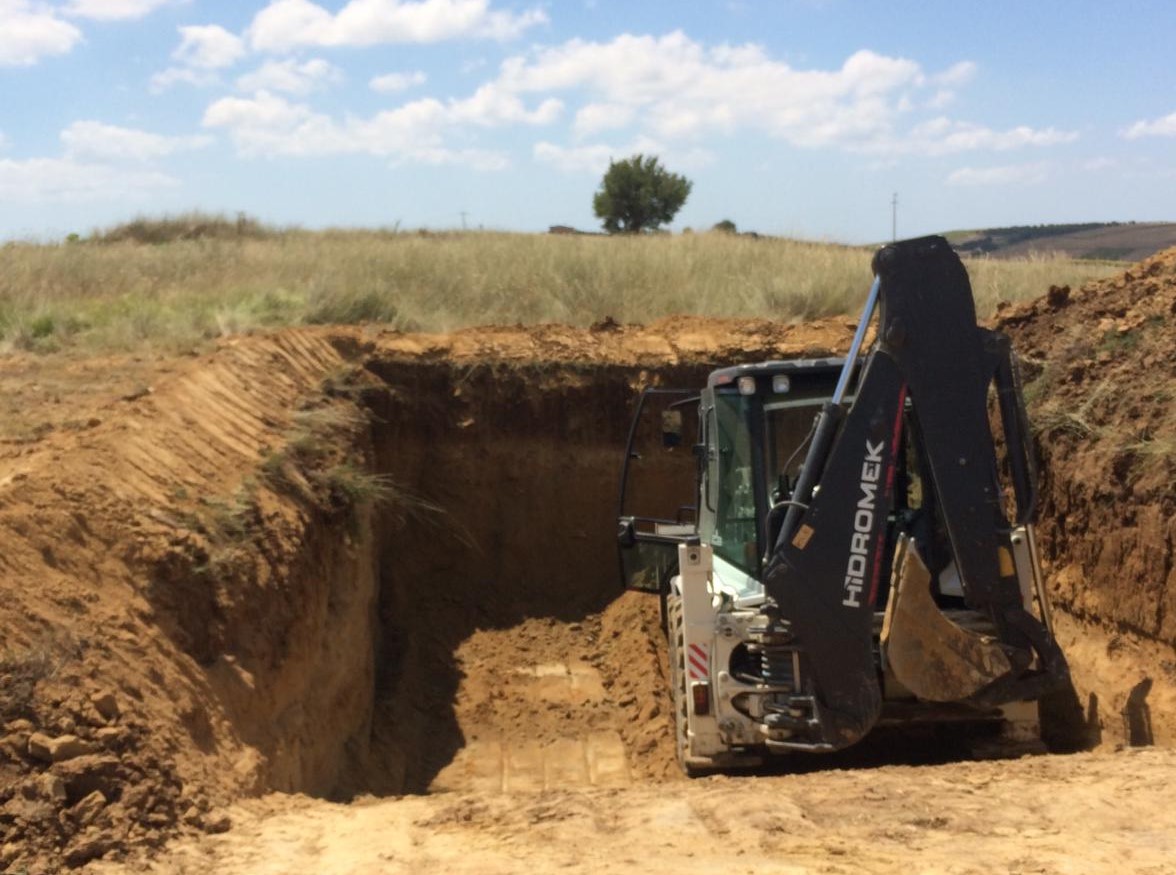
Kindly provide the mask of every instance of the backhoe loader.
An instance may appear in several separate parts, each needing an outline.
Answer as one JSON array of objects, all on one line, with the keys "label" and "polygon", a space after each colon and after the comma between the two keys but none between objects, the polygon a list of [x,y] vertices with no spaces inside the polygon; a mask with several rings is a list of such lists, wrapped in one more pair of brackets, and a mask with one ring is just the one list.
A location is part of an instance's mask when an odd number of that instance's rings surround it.
[{"label": "backhoe loader", "polygon": [[[727,367],[712,372],[701,390],[650,390],[640,398],[622,475],[618,541],[625,585],[659,594],[668,642],[678,759],[688,774],[762,761],[775,754],[833,752],[855,745],[878,725],[911,721],[998,723],[1008,736],[1028,740],[1037,737],[1036,702],[1069,682],[1068,665],[1054,638],[1035,540],[1036,472],[1015,358],[1005,335],[978,326],[969,280],[960,260],[943,237],[927,237],[884,246],[873,257],[874,281],[847,357],[773,361]],[[625,512],[639,419],[658,408],[666,451],[684,454],[685,419],[696,418],[692,466],[695,504],[655,518]]]}]

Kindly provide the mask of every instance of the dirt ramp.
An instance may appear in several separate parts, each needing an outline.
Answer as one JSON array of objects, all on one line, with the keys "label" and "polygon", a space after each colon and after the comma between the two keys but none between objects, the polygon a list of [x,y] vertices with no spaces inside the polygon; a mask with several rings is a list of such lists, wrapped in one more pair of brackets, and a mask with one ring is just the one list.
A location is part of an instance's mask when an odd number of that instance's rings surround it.
[{"label": "dirt ramp", "polygon": [[[1176,395],[1176,249],[1135,265],[1121,276],[1076,289],[1056,288],[1039,301],[1006,310],[999,319],[1026,363],[1026,388],[1042,461],[1041,537],[1056,603],[1075,618],[1066,643],[1080,681],[1084,683],[1094,730],[1104,729],[1109,740],[1130,738],[1176,741],[1176,667],[1171,648],[1176,645]],[[1150,728],[1138,728],[1145,713]]]}]

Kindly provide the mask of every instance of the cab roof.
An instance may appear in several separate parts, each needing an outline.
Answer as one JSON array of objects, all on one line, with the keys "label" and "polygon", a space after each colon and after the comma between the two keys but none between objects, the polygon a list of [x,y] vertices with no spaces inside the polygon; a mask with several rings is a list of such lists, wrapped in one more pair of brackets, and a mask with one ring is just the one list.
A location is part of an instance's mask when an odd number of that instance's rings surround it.
[{"label": "cab roof", "polygon": [[845,358],[826,357],[826,358],[779,360],[775,360],[731,366],[712,371],[708,377],[707,386],[711,388],[733,383],[741,376],[769,376],[782,373],[792,375],[804,372],[816,374],[823,374],[840,371],[844,365]]}]

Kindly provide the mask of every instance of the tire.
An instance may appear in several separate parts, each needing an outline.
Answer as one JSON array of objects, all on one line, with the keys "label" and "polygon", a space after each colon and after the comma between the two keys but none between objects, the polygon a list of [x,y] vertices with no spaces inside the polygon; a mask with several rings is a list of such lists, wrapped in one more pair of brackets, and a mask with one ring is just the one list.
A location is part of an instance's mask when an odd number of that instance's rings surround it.
[{"label": "tire", "polygon": [[668,645],[668,656],[674,716],[674,724],[676,759],[686,777],[697,777],[705,772],[687,762],[688,705],[687,700],[685,651],[684,638],[684,621],[680,595],[669,594],[666,600]]},{"label": "tire", "polygon": [[659,598],[659,621],[664,634],[669,639],[670,631],[668,601],[672,588],[672,580],[678,573],[677,562],[664,574],[660,582],[658,598]]}]

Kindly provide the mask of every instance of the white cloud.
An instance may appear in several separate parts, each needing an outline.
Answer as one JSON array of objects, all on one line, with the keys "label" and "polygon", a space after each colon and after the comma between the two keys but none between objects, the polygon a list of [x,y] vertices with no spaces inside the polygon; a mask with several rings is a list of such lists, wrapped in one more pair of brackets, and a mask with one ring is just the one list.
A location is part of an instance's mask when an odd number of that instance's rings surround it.
[{"label": "white cloud", "polygon": [[120,127],[89,120],[75,121],[62,131],[60,136],[68,159],[96,159],[102,161],[148,161],[166,156],[176,152],[198,149],[208,145],[213,141],[207,136],[171,137],[134,129]]},{"label": "white cloud", "polygon": [[573,129],[578,137],[588,136],[602,131],[626,127],[631,124],[636,114],[634,107],[610,103],[590,103],[578,110],[575,117]]},{"label": "white cloud", "polygon": [[565,172],[585,172],[597,175],[605,171],[611,160],[625,158],[639,153],[659,156],[667,164],[682,170],[696,170],[713,163],[716,157],[708,150],[695,147],[674,147],[648,137],[640,136],[624,146],[614,146],[603,144],[588,144],[566,147],[544,141],[537,143],[533,148],[533,157],[540,162],[549,164]]},{"label": "white cloud", "polygon": [[562,114],[563,104],[559,99],[547,98],[535,110],[528,110],[519,97],[501,88],[495,83],[489,83],[479,87],[474,94],[467,98],[450,101],[447,107],[448,121],[459,124],[472,124],[480,126],[493,126],[510,123],[520,123],[534,125],[545,125],[553,122]]},{"label": "white cloud", "polygon": [[385,93],[392,93],[402,91],[423,84],[427,78],[426,74],[422,71],[413,71],[406,73],[392,73],[374,77],[369,81],[369,87],[376,92]]},{"label": "white cloud", "polygon": [[243,57],[246,51],[244,41],[219,25],[202,25],[200,26],[183,26],[178,29],[181,36],[180,45],[172,52],[172,57],[187,66],[203,69],[220,69],[231,66]]},{"label": "white cloud", "polygon": [[1037,184],[1045,181],[1049,177],[1050,167],[1046,162],[978,168],[964,167],[952,172],[947,179],[947,184],[954,186],[977,186],[1024,185]]},{"label": "white cloud", "polygon": [[130,169],[102,164],[81,162],[70,158],[58,159],[36,158],[25,160],[0,160],[0,198],[7,202],[22,203],[68,202],[132,198],[179,185],[178,180],[155,170]]},{"label": "white cloud", "polygon": [[218,84],[222,81],[220,76],[213,71],[182,67],[171,67],[153,75],[149,84],[149,90],[154,94],[162,93],[177,84],[185,84],[197,87],[207,87]]},{"label": "white cloud", "polygon": [[180,43],[170,56],[181,64],[171,67],[153,75],[150,81],[150,91],[157,94],[165,91],[177,84],[186,84],[198,87],[206,87],[222,83],[216,71],[232,66],[246,54],[244,40],[218,25],[179,26]]},{"label": "white cloud", "polygon": [[35,5],[25,0],[0,0],[0,66],[25,66],[34,64],[42,58],[67,53],[83,39],[81,31],[73,25],[57,18],[51,8],[40,4]]},{"label": "white cloud", "polygon": [[945,88],[958,87],[969,83],[975,78],[978,68],[974,62],[968,61],[963,61],[955,64],[943,72],[931,77],[934,84]]},{"label": "white cloud", "polygon": [[1079,137],[1076,131],[1061,131],[1054,128],[1035,129],[1024,125],[999,132],[984,125],[955,121],[942,116],[919,123],[899,136],[880,138],[859,147],[861,151],[888,154],[913,154],[939,156],[970,151],[1006,151],[1027,147],[1045,147],[1073,142]]},{"label": "white cloud", "polygon": [[142,18],[157,9],[174,1],[172,0],[72,0],[63,8],[65,13],[73,16],[101,20],[125,20]]},{"label": "white cloud", "polygon": [[490,0],[350,0],[335,14],[309,0],[273,0],[253,18],[248,31],[251,46],[262,51],[285,51],[298,46],[357,46],[392,43],[430,43],[459,38],[485,38],[503,40],[517,37],[529,28],[547,21],[546,13],[537,8],[517,14],[490,9]]},{"label": "white cloud", "polygon": [[756,130],[801,148],[836,148],[877,153],[944,154],[967,150],[1000,150],[1071,142],[1077,133],[1023,126],[999,132],[980,125],[941,119],[905,121],[914,113],[949,104],[958,88],[974,78],[978,67],[970,61],[958,62],[940,73],[928,74],[914,61],[863,50],[850,55],[840,67],[828,70],[800,69],[769,56],[761,45],[707,46],[677,31],[659,37],[623,34],[605,43],[577,40],[506,59],[494,84],[505,92],[547,94],[571,92],[584,98],[574,118],[573,133],[578,140],[605,130],[637,126],[640,133],[669,142]]},{"label": "white cloud", "polygon": [[258,156],[279,155],[304,157],[361,154],[387,158],[395,162],[413,162],[429,164],[461,164],[481,170],[498,170],[507,166],[507,159],[499,153],[480,149],[455,149],[447,144],[447,136],[470,124],[485,126],[518,123],[539,124],[552,113],[550,101],[528,111],[516,98],[501,101],[497,95],[476,94],[468,99],[444,103],[432,98],[417,100],[367,118],[348,117],[339,120],[264,90],[249,98],[226,97],[208,106],[203,119],[204,127],[225,129],[241,153]]},{"label": "white cloud", "polygon": [[565,147],[545,141],[541,141],[533,146],[533,155],[537,160],[554,166],[563,171],[572,172],[580,171],[598,173],[606,169],[611,159],[619,157],[627,157],[629,153],[621,152],[608,145],[599,144]]},{"label": "white cloud", "polygon": [[303,95],[341,83],[344,78],[342,71],[325,60],[317,58],[302,62],[292,59],[265,62],[259,69],[240,77],[237,81],[237,87],[245,92],[276,91],[299,95]]},{"label": "white cloud", "polygon": [[1126,139],[1132,140],[1144,137],[1167,137],[1176,136],[1176,111],[1168,115],[1151,120],[1141,120],[1136,122],[1120,132],[1120,136]]},{"label": "white cloud", "polygon": [[[669,139],[731,132],[740,128],[757,128],[799,146],[824,146],[885,133],[894,117],[894,103],[901,90],[920,85],[924,76],[915,62],[862,51],[850,56],[839,70],[806,72],[769,58],[759,46],[724,46],[708,49],[678,31],[661,37],[622,35],[605,44],[573,40],[559,47],[542,50],[530,61],[522,57],[509,58],[502,66],[499,81],[505,89],[521,92],[585,90],[593,102],[641,114],[644,126],[653,136]],[[589,129],[602,118],[590,111],[582,123]]]}]

